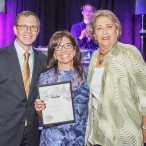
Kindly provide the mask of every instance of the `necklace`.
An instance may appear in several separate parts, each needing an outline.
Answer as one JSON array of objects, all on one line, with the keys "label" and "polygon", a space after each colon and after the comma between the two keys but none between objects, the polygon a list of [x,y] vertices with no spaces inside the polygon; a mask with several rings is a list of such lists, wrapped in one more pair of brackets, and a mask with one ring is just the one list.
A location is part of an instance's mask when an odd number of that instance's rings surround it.
[{"label": "necklace", "polygon": [[104,56],[111,50],[107,51],[106,53],[101,53],[101,51],[99,51],[100,55],[99,64],[101,65],[103,63],[104,59]]}]

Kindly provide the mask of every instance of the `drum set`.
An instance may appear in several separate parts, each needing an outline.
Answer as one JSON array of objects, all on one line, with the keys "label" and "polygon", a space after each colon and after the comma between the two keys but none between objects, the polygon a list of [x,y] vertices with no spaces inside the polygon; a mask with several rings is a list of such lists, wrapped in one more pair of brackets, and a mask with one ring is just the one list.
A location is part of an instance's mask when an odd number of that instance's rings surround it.
[{"label": "drum set", "polygon": [[87,66],[89,65],[90,61],[92,55],[95,50],[89,49],[85,48],[87,49],[80,49],[82,56],[82,63]]}]

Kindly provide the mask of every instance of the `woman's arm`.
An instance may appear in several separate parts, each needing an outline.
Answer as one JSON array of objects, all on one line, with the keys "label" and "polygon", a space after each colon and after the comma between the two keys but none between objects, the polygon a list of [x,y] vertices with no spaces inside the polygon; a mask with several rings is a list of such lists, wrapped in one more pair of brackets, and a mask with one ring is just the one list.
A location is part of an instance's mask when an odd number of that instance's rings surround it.
[{"label": "woman's arm", "polygon": [[142,126],[143,138],[145,144],[146,142],[146,116],[143,115],[142,118]]},{"label": "woman's arm", "polygon": [[46,104],[44,103],[45,102],[40,99],[36,99],[35,102],[35,109],[38,116],[41,116],[41,111],[46,108]]}]

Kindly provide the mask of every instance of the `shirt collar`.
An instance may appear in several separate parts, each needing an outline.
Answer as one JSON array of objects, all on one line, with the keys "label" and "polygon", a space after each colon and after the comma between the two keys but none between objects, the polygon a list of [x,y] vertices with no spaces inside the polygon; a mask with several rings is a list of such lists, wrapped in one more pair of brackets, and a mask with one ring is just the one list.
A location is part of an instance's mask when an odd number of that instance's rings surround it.
[{"label": "shirt collar", "polygon": [[[25,50],[23,50],[17,42],[15,39],[14,44],[14,45],[16,49],[17,54],[20,54],[18,55],[23,56],[25,52]],[[32,54],[33,56],[34,51],[33,53],[32,45],[29,52],[31,56]]]}]

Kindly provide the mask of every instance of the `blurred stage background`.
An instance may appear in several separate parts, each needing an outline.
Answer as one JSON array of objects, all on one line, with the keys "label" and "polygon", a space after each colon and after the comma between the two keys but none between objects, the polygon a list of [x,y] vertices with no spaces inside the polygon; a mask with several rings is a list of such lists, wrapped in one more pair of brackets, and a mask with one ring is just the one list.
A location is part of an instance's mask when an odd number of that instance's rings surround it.
[{"label": "blurred stage background", "polygon": [[[0,14],[0,48],[6,46],[10,44],[14,41],[15,37],[13,33],[13,28],[14,20],[17,14],[24,10],[29,10],[33,11],[38,14],[39,17],[41,22],[41,28],[40,33],[37,39],[33,45],[37,48],[43,48],[48,45],[48,42],[51,36],[55,31],[65,29],[69,31],[70,31],[71,27],[71,25],[78,22],[82,20],[82,17],[80,7],[86,3],[90,3],[95,6],[96,9],[108,9],[113,11],[118,17],[121,22],[122,26],[122,33],[121,42],[132,44],[135,45],[140,51],[141,45],[141,38],[139,32],[140,31],[142,26],[141,11],[139,12],[135,12],[139,9],[140,10],[142,9],[137,6],[137,2],[145,1],[146,3],[146,0],[0,0],[0,11],[2,11]],[[146,40],[144,35],[144,45],[145,45],[143,54],[145,61],[146,59]],[[146,20],[144,20],[144,29],[146,26]],[[142,5],[142,8],[143,6],[146,12],[146,5]],[[4,10],[2,7],[4,3]],[[144,17],[146,13],[144,11]]]}]

